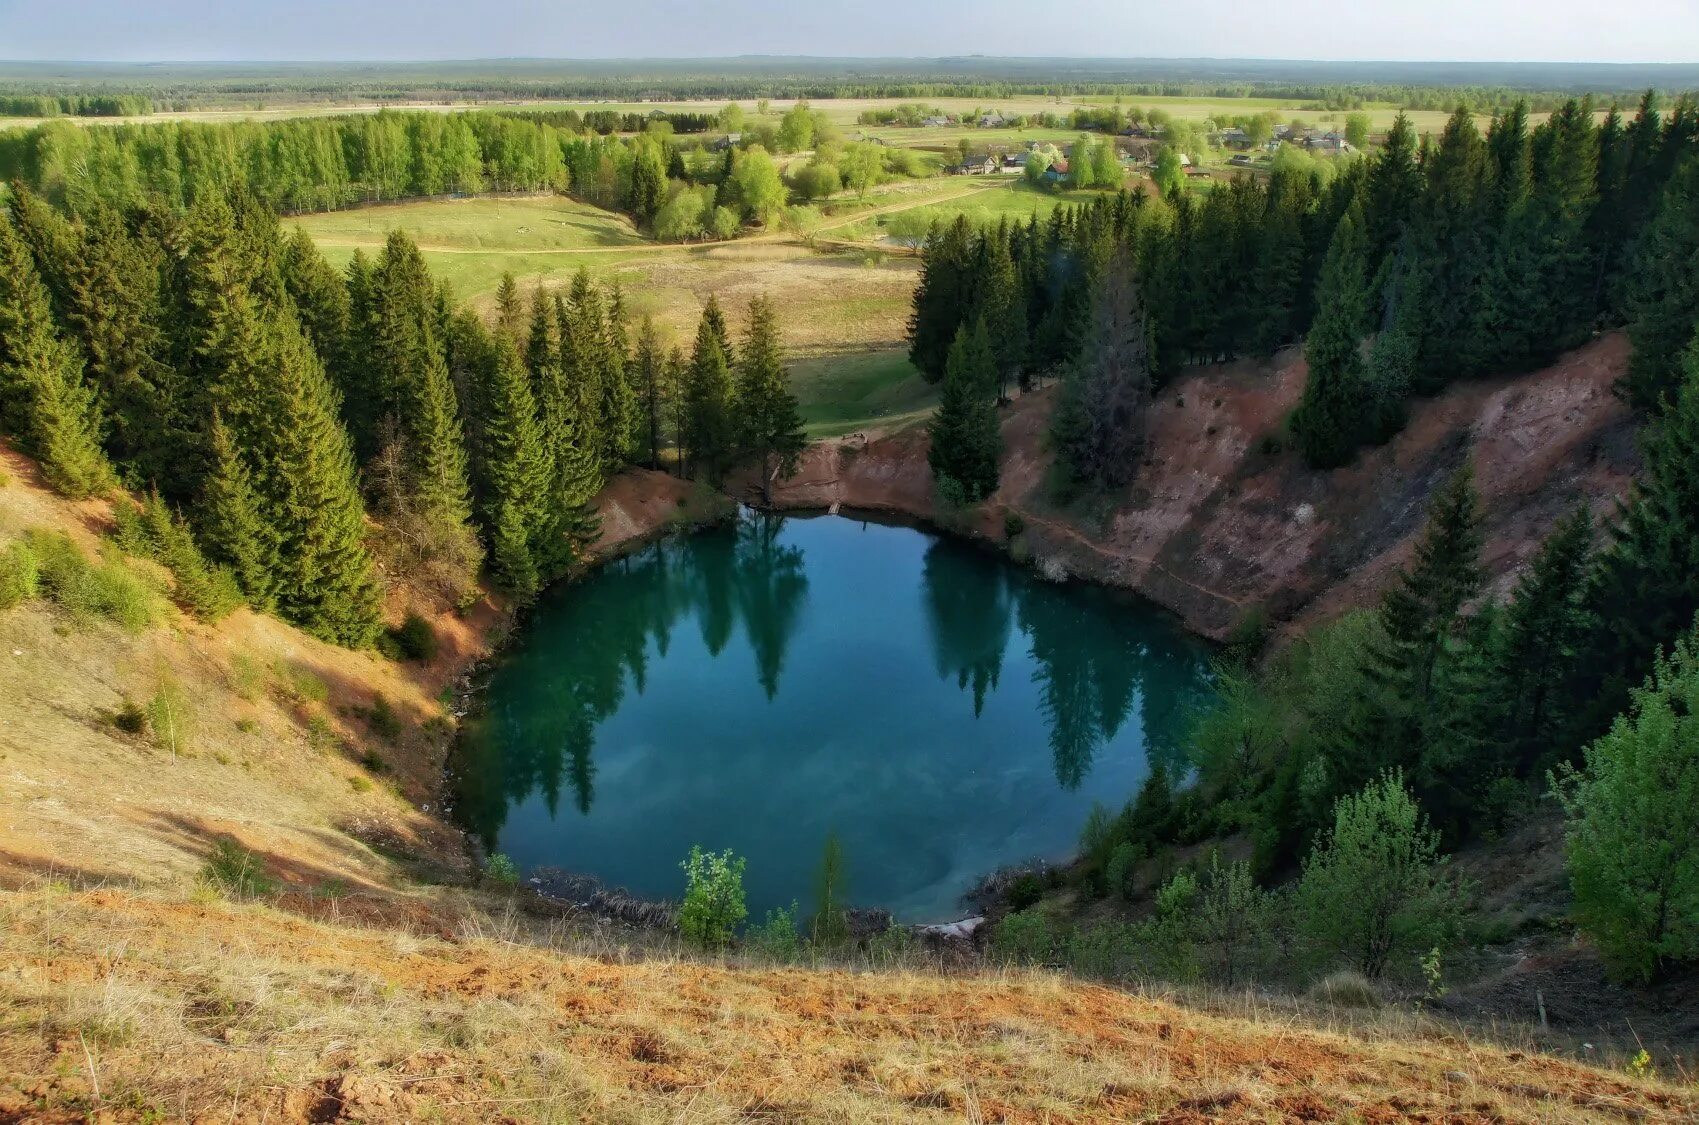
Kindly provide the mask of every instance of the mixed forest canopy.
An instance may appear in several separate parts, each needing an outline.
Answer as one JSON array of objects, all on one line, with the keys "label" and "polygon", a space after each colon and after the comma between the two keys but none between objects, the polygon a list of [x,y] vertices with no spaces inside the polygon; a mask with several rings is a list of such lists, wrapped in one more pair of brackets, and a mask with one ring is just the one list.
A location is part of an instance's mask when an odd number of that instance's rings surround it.
[{"label": "mixed forest canopy", "polygon": [[1461,102],[1481,111],[1507,107],[1521,96],[1543,110],[1582,92],[1627,98],[1649,86],[1674,91],[1699,89],[1699,66],[1672,64],[1351,62],[1197,59],[1029,58],[843,59],[775,57],[683,60],[479,60],[420,63],[223,63],[152,65],[8,62],[0,65],[0,95],[65,97],[90,93],[145,98],[160,110],[275,102],[424,101],[516,98],[657,100],[687,98],[874,98],[1058,96],[1271,97],[1304,101],[1339,110],[1377,101],[1409,108],[1451,108]]}]

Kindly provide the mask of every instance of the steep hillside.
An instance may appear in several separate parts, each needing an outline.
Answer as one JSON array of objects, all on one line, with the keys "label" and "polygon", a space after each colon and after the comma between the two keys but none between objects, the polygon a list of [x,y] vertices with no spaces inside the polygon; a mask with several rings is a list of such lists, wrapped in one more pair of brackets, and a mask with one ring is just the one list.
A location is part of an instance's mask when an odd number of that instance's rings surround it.
[{"label": "steep hillside", "polygon": [[1401,1030],[1347,1034],[1304,1027],[1298,1013],[1250,1006],[1222,1015],[1046,975],[766,970],[654,959],[629,963],[603,942],[599,957],[527,947],[515,932],[465,920],[428,937],[423,925],[352,927],[292,916],[270,906],[47,888],[0,897],[0,1120],[79,1121],[101,1106],[101,1120],[272,1121],[511,1120],[1173,1122],[1300,1120],[1503,1122],[1682,1121],[1699,1105],[1690,1094],[1541,1057],[1476,1045],[1405,1018]]},{"label": "steep hillside", "polygon": [[1484,505],[1487,572],[1501,585],[1508,581],[1561,512],[1580,502],[1602,511],[1623,494],[1636,462],[1631,415],[1610,390],[1627,363],[1626,338],[1611,333],[1534,374],[1460,384],[1413,407],[1409,425],[1387,446],[1366,452],[1352,467],[1326,474],[1308,471],[1294,452],[1282,448],[1281,424],[1301,396],[1306,369],[1300,350],[1290,349],[1268,365],[1245,362],[1199,370],[1170,387],[1156,404],[1147,465],[1125,497],[1089,510],[1059,510],[1048,500],[1046,430],[1055,387],[1021,397],[1005,412],[1002,484],[990,503],[967,515],[937,512],[922,427],[879,436],[854,435],[810,448],[799,474],[776,491],[778,505],[796,508],[850,507],[942,520],[997,543],[1006,540],[1005,516],[1017,513],[1025,527],[1012,548],[1048,570],[1134,589],[1174,611],[1196,632],[1221,639],[1253,610],[1281,620],[1318,618],[1372,598],[1410,548],[1434,484],[1466,460],[1473,462]]}]

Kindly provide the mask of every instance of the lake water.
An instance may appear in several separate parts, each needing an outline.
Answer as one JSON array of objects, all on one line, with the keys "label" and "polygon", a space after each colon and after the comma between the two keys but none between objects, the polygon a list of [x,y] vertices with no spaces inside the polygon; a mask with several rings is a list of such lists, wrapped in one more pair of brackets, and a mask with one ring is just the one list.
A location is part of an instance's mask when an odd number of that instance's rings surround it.
[{"label": "lake water", "polygon": [[1068,857],[1094,801],[1118,809],[1139,787],[1152,760],[1173,760],[1189,708],[1207,692],[1207,651],[1159,612],[1108,590],[1049,582],[986,552],[916,529],[845,518],[750,515],[736,524],[657,544],[544,596],[489,683],[485,713],[468,727],[457,769],[457,814],[470,829],[525,870],[544,864],[586,873],[645,898],[678,898],[684,889],[679,863],[693,844],[744,856],[751,919],[796,900],[807,910],[827,834],[837,833],[846,859],[848,903],[888,908],[906,922],[958,918],[960,897],[980,876],[1010,862]]}]

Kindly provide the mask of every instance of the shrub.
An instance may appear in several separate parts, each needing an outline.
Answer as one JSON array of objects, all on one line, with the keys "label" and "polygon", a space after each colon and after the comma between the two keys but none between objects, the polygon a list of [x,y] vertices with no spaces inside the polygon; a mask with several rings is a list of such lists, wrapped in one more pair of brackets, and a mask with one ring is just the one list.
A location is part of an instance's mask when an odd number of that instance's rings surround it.
[{"label": "shrub", "polygon": [[1610,731],[1585,748],[1582,769],[1564,767],[1552,780],[1568,818],[1566,844],[1577,919],[1618,975],[1648,981],[1673,962],[1699,959],[1699,835],[1694,828],[1694,810],[1699,807],[1699,640],[1679,639],[1670,655],[1660,657],[1643,687],[1635,692],[1628,714],[1618,717]]},{"label": "shrub", "polygon": [[1010,511],[1005,514],[1004,521],[1004,531],[1006,539],[1012,540],[1024,532],[1026,528],[1026,522],[1023,516],[1018,512]]},{"label": "shrub", "polygon": [[386,634],[400,658],[418,662],[429,662],[437,656],[440,647],[438,638],[429,621],[416,612],[409,612],[400,626],[389,629]]},{"label": "shrub", "polygon": [[1048,915],[1043,910],[1029,909],[1005,917],[994,930],[991,944],[993,955],[1004,961],[1021,964],[1045,963],[1050,960],[1057,944],[1057,936]]},{"label": "shrub", "polygon": [[26,542],[15,541],[0,549],[0,610],[9,609],[39,594],[39,571],[35,554]]},{"label": "shrub", "polygon": [[1010,885],[1006,895],[1007,903],[1012,911],[1022,911],[1037,904],[1044,896],[1044,883],[1036,873],[1026,872],[1014,879]]},{"label": "shrub", "polygon": [[751,928],[746,935],[747,943],[752,950],[781,961],[791,961],[796,959],[802,951],[802,939],[797,923],[799,908],[794,901],[788,909],[782,908],[768,911],[762,923]]},{"label": "shrub", "polygon": [[516,887],[519,881],[519,870],[511,858],[502,853],[494,853],[487,858],[483,867],[482,876],[485,883],[501,889],[510,890]]},{"label": "shrub", "polygon": [[348,779],[348,783],[351,790],[356,793],[365,793],[371,791],[374,787],[369,778],[357,774],[351,775]]},{"label": "shrub", "polygon": [[1143,937],[1143,927],[1111,922],[1080,929],[1070,936],[1064,948],[1064,960],[1069,970],[1081,975],[1105,979],[1118,979],[1131,975],[1139,963]]},{"label": "shrub", "polygon": [[167,568],[174,577],[174,599],[183,609],[204,620],[216,620],[227,615],[244,601],[234,574],[227,568],[215,566],[206,559],[186,524],[157,494],[151,494],[139,508],[121,504],[115,513],[117,524],[115,539],[121,549],[131,554],[154,560]]},{"label": "shrub", "polygon": [[155,744],[175,757],[187,751],[192,740],[194,721],[192,704],[177,681],[169,677],[163,679],[146,706],[147,723]]},{"label": "shrub", "polygon": [[203,883],[238,897],[260,897],[271,894],[277,884],[266,872],[261,858],[232,839],[220,839],[214,846],[201,872]]},{"label": "shrub", "polygon": [[1350,970],[1341,970],[1324,977],[1309,989],[1311,997],[1319,1001],[1338,1007],[1368,1009],[1378,1008],[1382,1005],[1381,997],[1372,982],[1356,971]]},{"label": "shrub", "polygon": [[1447,936],[1455,915],[1455,893],[1444,877],[1445,862],[1438,854],[1437,833],[1432,832],[1398,773],[1389,773],[1354,796],[1341,797],[1336,804],[1334,826],[1307,858],[1299,890],[1303,928],[1316,949],[1343,957],[1370,979],[1379,979],[1394,955],[1432,948]]},{"label": "shrub", "polygon": [[1137,865],[1144,856],[1142,846],[1124,840],[1115,846],[1105,867],[1105,882],[1108,894],[1123,899],[1131,899],[1134,892],[1134,882],[1137,872]]},{"label": "shrub", "polygon": [[399,739],[404,729],[403,722],[386,697],[378,694],[367,714],[367,720],[374,734],[392,743]]},{"label": "shrub", "polygon": [[153,587],[119,561],[91,562],[76,544],[63,534],[32,531],[25,540],[38,565],[40,591],[80,623],[95,619],[108,619],[130,633],[139,633],[159,617],[160,601]]},{"label": "shrub", "polygon": [[112,723],[119,730],[130,735],[139,735],[145,731],[147,726],[147,712],[131,700],[125,697],[112,717]]},{"label": "shrub", "polygon": [[283,671],[286,689],[298,701],[323,703],[329,699],[329,687],[325,680],[310,669],[299,665],[286,666]]},{"label": "shrub", "polygon": [[747,915],[742,879],[746,861],[736,857],[728,850],[722,853],[704,853],[699,846],[693,846],[690,855],[680,866],[686,875],[687,887],[679,918],[680,931],[686,940],[704,949],[715,950],[725,948]]},{"label": "shrub", "polygon": [[849,935],[847,921],[842,903],[842,890],[844,882],[844,861],[841,843],[834,832],[827,836],[823,849],[821,863],[816,876],[816,909],[812,922],[812,937],[817,944],[830,944],[846,940]]}]

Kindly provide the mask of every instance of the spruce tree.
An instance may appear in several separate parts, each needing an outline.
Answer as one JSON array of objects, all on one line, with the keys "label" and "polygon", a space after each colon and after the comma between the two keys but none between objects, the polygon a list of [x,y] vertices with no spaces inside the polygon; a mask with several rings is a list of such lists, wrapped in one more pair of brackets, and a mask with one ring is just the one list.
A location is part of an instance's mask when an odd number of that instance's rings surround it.
[{"label": "spruce tree", "polygon": [[496,297],[497,323],[499,330],[505,334],[516,344],[520,343],[524,322],[524,311],[521,304],[521,298],[516,280],[511,272],[504,272],[498,286]]},{"label": "spruce tree", "polygon": [[101,414],[94,390],[83,381],[83,365],[75,347],[57,333],[48,296],[25,246],[10,223],[0,216],[0,423],[20,438],[23,450],[39,460],[48,483],[68,496],[81,497],[103,493],[115,485],[115,477],[101,447]]},{"label": "spruce tree", "polygon": [[489,531],[492,565],[502,583],[516,592],[528,593],[536,588],[539,576],[535,559],[547,553],[552,521],[549,506],[552,466],[545,449],[528,375],[509,337],[503,332],[495,337],[486,397],[486,417],[482,432],[482,460],[488,476],[485,523]]},{"label": "spruce tree", "polygon": [[284,286],[293,302],[302,327],[336,386],[345,388],[355,381],[348,368],[355,358],[349,352],[352,311],[349,286],[325,260],[304,228],[296,227],[283,245],[280,264]]},{"label": "spruce tree", "polygon": [[195,506],[201,542],[211,560],[229,567],[248,602],[263,612],[274,605],[275,577],[279,567],[276,530],[262,513],[262,502],[256,490],[252,475],[216,407],[209,427],[209,444],[212,460],[199,503]]},{"label": "spruce tree", "polygon": [[274,319],[269,332],[268,379],[263,407],[270,451],[266,501],[279,534],[277,600],[281,616],[323,638],[355,648],[373,641],[380,625],[380,597],[374,569],[364,543],[365,523],[349,441],[337,418],[334,393],[314,352],[291,321]]},{"label": "spruce tree", "polygon": [[1317,300],[1318,314],[1306,338],[1307,379],[1302,400],[1291,419],[1291,428],[1307,463],[1313,468],[1330,469],[1349,462],[1366,436],[1364,429],[1370,413],[1370,396],[1360,344],[1369,316],[1368,248],[1359,207],[1353,205],[1336,227],[1322,271]]},{"label": "spruce tree", "polygon": [[765,296],[757,296],[751,300],[744,345],[739,354],[736,388],[737,420],[742,429],[741,449],[759,462],[764,501],[770,505],[773,479],[793,475],[806,442],[795,396],[790,390],[788,374],[783,366],[775,306]]},{"label": "spruce tree", "polygon": [[1640,436],[1643,468],[1601,554],[1586,598],[1595,624],[1581,664],[1586,674],[1575,696],[1591,703],[1578,718],[1577,737],[1581,739],[1597,734],[1624,705],[1629,693],[1649,670],[1654,649],[1668,645],[1690,625],[1699,611],[1699,335],[1695,335],[1686,357],[1686,381],[1671,408],[1648,424]]},{"label": "spruce tree", "polygon": [[645,317],[639,331],[632,373],[637,394],[641,434],[648,453],[648,464],[651,469],[660,469],[670,390],[666,358],[662,352],[658,334],[651,318]]},{"label": "spruce tree", "polygon": [[623,296],[616,282],[607,302],[601,363],[601,389],[600,418],[604,473],[610,475],[618,471],[628,460],[635,445],[638,420],[637,397],[630,370],[630,347],[626,328]]},{"label": "spruce tree", "polygon": [[965,503],[978,503],[993,494],[998,483],[1001,440],[996,411],[997,369],[983,318],[978,318],[971,329],[965,324],[958,327],[946,362],[939,406],[929,425],[930,445],[928,460],[941,491]]},{"label": "spruce tree", "polygon": [[730,363],[724,344],[724,321],[717,304],[711,297],[700,321],[685,383],[685,439],[691,475],[718,484],[736,446],[736,424],[733,415],[733,386]]},{"label": "spruce tree", "polygon": [[1667,399],[1673,401],[1683,388],[1682,354],[1699,324],[1699,275],[1693,264],[1699,258],[1699,153],[1684,162],[1662,195],[1654,217],[1641,237],[1628,284],[1628,332],[1633,348],[1623,388],[1629,401],[1642,410],[1660,410]]},{"label": "spruce tree", "polygon": [[1499,714],[1500,744],[1508,750],[1506,765],[1513,774],[1525,777],[1538,759],[1555,749],[1561,718],[1570,702],[1563,697],[1564,687],[1572,682],[1588,626],[1585,602],[1594,528],[1589,513],[1582,507],[1558,523],[1517,584],[1504,615],[1504,628],[1495,655],[1494,696]]},{"label": "spruce tree", "polygon": [[1104,491],[1123,487],[1135,477],[1144,454],[1152,392],[1152,369],[1149,333],[1129,251],[1122,244],[1113,251],[1101,280],[1091,295],[1089,317],[1074,361],[1064,378],[1061,397],[1052,424],[1052,436],[1061,459],[1075,482]]},{"label": "spruce tree", "polygon": [[910,359],[928,382],[936,383],[943,377],[948,353],[957,330],[971,304],[968,292],[969,278],[970,232],[965,216],[958,216],[952,224],[935,226],[928,236],[921,253],[921,274],[913,297],[913,310],[909,321]]},{"label": "spruce tree", "polygon": [[1479,526],[1478,500],[1471,469],[1466,466],[1450,476],[1430,502],[1427,523],[1410,565],[1382,598],[1379,615],[1384,641],[1376,650],[1372,674],[1390,688],[1411,714],[1420,715],[1432,701],[1434,672],[1458,623],[1463,606],[1478,592],[1482,578],[1479,560],[1483,537]]}]

